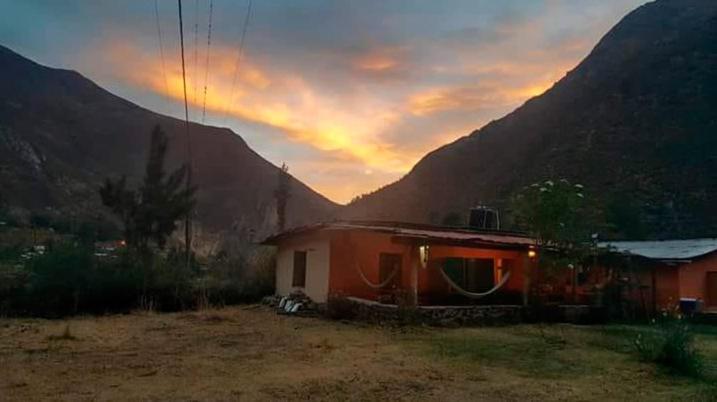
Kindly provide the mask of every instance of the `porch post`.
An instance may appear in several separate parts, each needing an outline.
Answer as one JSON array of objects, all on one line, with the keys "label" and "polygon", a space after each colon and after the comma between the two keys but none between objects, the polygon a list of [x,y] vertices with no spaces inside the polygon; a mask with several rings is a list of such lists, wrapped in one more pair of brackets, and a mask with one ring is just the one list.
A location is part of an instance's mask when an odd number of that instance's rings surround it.
[{"label": "porch post", "polygon": [[410,288],[410,294],[411,298],[410,302],[413,307],[418,306],[418,275],[419,263],[420,255],[417,256],[417,247],[413,244],[410,251],[411,259]]},{"label": "porch post", "polygon": [[531,268],[532,260],[525,254],[522,259],[523,261],[522,267],[523,273],[523,291],[522,298],[523,306],[527,307],[529,303],[529,295],[531,283],[531,278],[532,272]]}]

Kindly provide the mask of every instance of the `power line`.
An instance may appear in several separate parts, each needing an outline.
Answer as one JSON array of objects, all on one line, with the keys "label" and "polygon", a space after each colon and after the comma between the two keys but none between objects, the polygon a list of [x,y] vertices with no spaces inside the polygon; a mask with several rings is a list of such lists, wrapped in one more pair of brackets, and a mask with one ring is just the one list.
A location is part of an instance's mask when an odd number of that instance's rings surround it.
[{"label": "power line", "polygon": [[[191,141],[189,133],[189,121],[187,95],[186,82],[185,57],[184,50],[183,24],[182,11],[182,0],[177,0],[178,4],[180,42],[183,86],[185,117],[186,147],[187,166],[186,187],[186,191],[189,192],[191,187],[192,166],[191,145]],[[190,262],[191,242],[191,211],[189,211],[185,219],[185,243],[186,263],[188,267]]]},{"label": "power line", "polygon": [[207,93],[208,77],[210,56],[211,44],[212,25],[213,7],[213,0],[210,0],[209,17],[208,29],[207,44],[207,48],[205,68],[204,89],[203,100],[202,119],[202,123],[206,122],[205,121],[206,115],[206,103]]},{"label": "power line", "polygon": [[157,31],[161,62],[163,78],[165,84],[166,96],[170,96],[169,87],[167,79],[163,47],[163,43],[159,19],[158,0],[154,0],[155,16],[155,20]]},{"label": "power line", "polygon": [[193,61],[193,102],[196,106],[197,99],[198,78],[198,24],[199,4],[199,0],[195,0],[194,26],[194,38]]},{"label": "power line", "polygon": [[248,29],[249,24],[252,10],[252,0],[248,1],[247,11],[242,29],[239,47],[236,59],[235,60],[235,65],[232,82],[230,89],[230,95],[228,103],[224,111],[224,122],[226,122],[227,115],[231,107],[233,107],[234,94],[234,90],[240,65],[240,62],[243,57],[243,52],[246,34]]}]

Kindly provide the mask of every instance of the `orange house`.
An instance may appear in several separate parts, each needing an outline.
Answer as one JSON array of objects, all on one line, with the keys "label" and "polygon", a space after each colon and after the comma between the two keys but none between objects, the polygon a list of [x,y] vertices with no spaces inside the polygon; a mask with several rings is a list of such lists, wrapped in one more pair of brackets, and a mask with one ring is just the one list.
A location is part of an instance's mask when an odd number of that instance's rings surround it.
[{"label": "orange house", "polygon": [[656,311],[672,307],[682,302],[701,304],[705,311],[717,312],[717,239],[705,239],[607,242],[600,245],[630,258],[637,268],[634,273],[634,279],[640,287],[632,292],[631,298],[640,302],[646,311]]},{"label": "orange house", "polygon": [[335,222],[297,228],[268,238],[262,243],[278,246],[276,273],[276,292],[283,297],[299,290],[316,302],[323,303],[333,294],[395,304],[403,303],[425,305],[467,304],[482,303],[521,304],[525,301],[532,262],[529,256],[534,255],[532,239],[518,233],[499,231],[458,229],[429,225],[387,222]]}]

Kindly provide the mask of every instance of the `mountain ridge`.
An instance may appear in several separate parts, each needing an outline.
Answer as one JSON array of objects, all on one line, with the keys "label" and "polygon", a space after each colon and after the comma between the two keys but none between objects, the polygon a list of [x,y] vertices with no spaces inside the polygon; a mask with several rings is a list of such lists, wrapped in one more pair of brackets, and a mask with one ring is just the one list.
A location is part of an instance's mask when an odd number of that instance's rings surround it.
[{"label": "mountain ridge", "polygon": [[440,221],[446,213],[465,213],[470,206],[480,203],[494,205],[506,211],[511,196],[518,189],[535,181],[563,177],[584,183],[607,209],[619,237],[653,237],[696,236],[717,233],[717,212],[710,200],[717,196],[716,159],[717,139],[711,133],[716,131],[717,81],[717,3],[706,0],[659,0],[639,7],[627,15],[601,39],[587,57],[543,94],[530,99],[512,112],[457,140],[429,153],[403,178],[353,203],[343,212],[345,216],[376,219],[390,218],[419,222]]},{"label": "mountain ridge", "polygon": [[[159,114],[113,94],[75,71],[44,66],[0,45],[0,65],[5,73],[0,78],[0,156],[0,181],[4,200],[12,206],[30,211],[52,210],[57,214],[82,215],[86,211],[102,210],[97,189],[104,178],[126,175],[136,183],[142,175],[146,158],[151,128],[158,123],[170,137],[170,148],[167,160],[168,168],[179,166],[185,161],[186,134],[183,120]],[[229,129],[202,125],[191,122],[190,136],[194,177],[199,186],[197,217],[204,227],[213,231],[238,230],[267,234],[274,229],[276,219],[273,207],[273,193],[279,169],[250,148],[244,139]],[[290,226],[313,222],[332,215],[339,206],[292,177],[292,197],[289,204],[288,221]]]}]

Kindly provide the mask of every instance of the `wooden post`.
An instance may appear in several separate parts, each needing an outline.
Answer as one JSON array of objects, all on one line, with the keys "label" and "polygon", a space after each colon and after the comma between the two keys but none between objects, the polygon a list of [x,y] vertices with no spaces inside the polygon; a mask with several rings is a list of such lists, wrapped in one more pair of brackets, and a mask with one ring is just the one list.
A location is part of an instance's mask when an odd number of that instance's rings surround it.
[{"label": "wooden post", "polygon": [[411,275],[410,275],[411,305],[415,308],[418,304],[418,272],[420,261],[419,262],[420,256],[418,252],[417,246],[413,245],[410,252],[411,258]]},{"label": "wooden post", "polygon": [[529,303],[529,296],[531,281],[531,276],[532,274],[531,269],[532,261],[527,255],[523,257],[523,291],[523,306],[527,307]]},{"label": "wooden post", "polygon": [[571,278],[571,284],[572,302],[577,305],[577,267],[573,266],[572,270],[571,268],[572,273]]},{"label": "wooden post", "polygon": [[657,283],[656,274],[656,268],[654,264],[653,264],[651,268],[651,284],[652,290],[651,288],[652,309],[651,314],[654,315],[657,311],[657,302],[656,287]]}]

